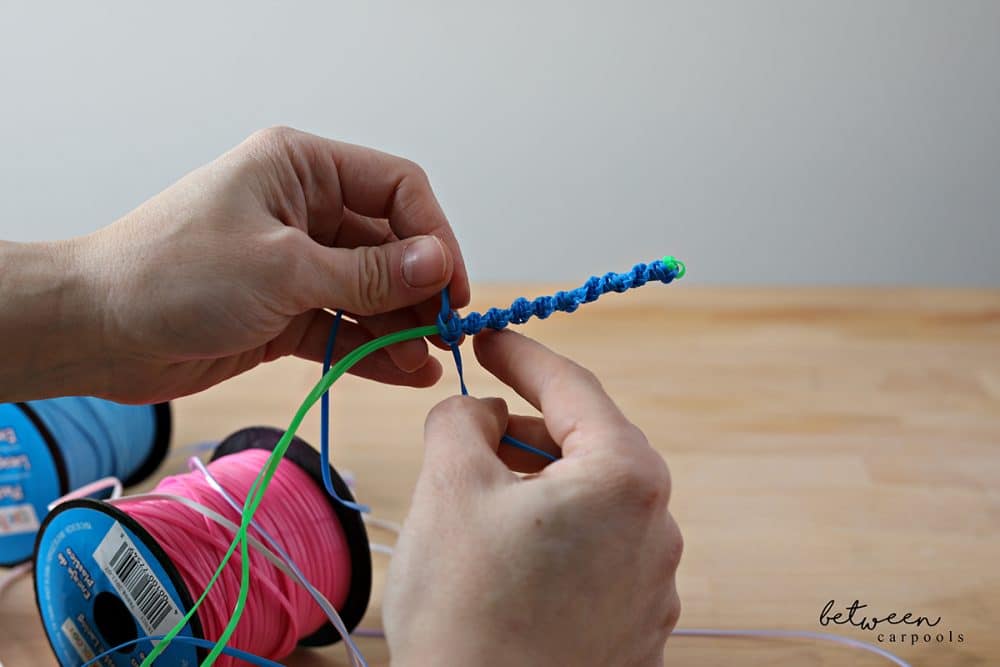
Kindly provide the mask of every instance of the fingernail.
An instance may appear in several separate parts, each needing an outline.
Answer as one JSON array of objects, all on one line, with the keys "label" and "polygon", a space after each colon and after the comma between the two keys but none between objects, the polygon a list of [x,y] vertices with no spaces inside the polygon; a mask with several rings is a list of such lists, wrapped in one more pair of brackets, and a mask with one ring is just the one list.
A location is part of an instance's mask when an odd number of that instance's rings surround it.
[{"label": "fingernail", "polygon": [[426,236],[417,239],[408,244],[405,249],[402,260],[402,272],[404,280],[410,287],[421,288],[441,283],[445,277],[447,265],[444,248],[440,240],[432,236]]}]

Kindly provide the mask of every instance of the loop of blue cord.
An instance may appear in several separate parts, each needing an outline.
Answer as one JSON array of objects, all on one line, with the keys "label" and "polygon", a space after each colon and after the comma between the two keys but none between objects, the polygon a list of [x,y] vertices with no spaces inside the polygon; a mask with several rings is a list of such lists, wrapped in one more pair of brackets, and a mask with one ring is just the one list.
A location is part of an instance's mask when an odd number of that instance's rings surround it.
[{"label": "loop of blue cord", "polygon": [[[340,497],[333,485],[330,470],[329,414],[330,410],[329,389],[321,395],[321,420],[320,433],[321,439],[320,446],[322,478],[326,492],[342,505],[350,509],[363,513],[371,512],[369,507]],[[329,335],[325,352],[321,377],[326,375],[330,368],[336,337],[342,320],[343,310],[338,310],[335,315],[334,321]]]}]

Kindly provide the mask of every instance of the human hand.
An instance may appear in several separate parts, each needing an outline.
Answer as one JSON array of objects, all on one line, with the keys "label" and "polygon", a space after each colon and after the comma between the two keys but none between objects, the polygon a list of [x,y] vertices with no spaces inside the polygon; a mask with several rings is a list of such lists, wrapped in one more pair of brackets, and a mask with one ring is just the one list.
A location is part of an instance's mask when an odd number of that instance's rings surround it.
[{"label": "human hand", "polygon": [[[462,306],[469,300],[469,286],[458,244],[422,170],[412,162],[368,149],[281,128],[258,132],[236,148],[189,175],[110,226],[74,241],[57,253],[77,276],[70,299],[83,324],[75,326],[74,357],[87,359],[86,369],[77,368],[64,391],[93,394],[125,402],[153,402],[199,391],[266,361],[291,354],[321,361],[333,317],[322,309],[343,309],[358,321],[341,325],[334,358],[338,358],[373,337],[432,321],[439,307],[438,291],[450,283],[452,299]],[[389,383],[424,387],[438,381],[441,365],[428,354],[424,340],[399,343],[365,360],[354,369],[358,374]]]},{"label": "human hand", "polygon": [[[675,578],[683,541],[667,506],[671,483],[666,465],[641,432],[625,418],[590,372],[515,332],[483,333],[473,341],[479,362],[541,411],[543,418],[509,415],[502,399],[449,398],[427,416],[425,460],[408,517],[391,563],[383,608],[384,622],[394,666],[427,665],[631,665],[663,665],[663,647],[680,614]],[[563,457],[547,466],[541,458],[500,444],[503,432]],[[521,478],[510,471],[537,473]]]}]

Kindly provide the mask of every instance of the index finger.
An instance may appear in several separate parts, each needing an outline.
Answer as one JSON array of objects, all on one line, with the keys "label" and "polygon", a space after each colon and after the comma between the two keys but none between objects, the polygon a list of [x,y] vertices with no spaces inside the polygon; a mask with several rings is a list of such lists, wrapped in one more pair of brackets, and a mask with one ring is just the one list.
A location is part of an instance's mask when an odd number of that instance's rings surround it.
[{"label": "index finger", "polygon": [[[578,449],[581,435],[601,433],[609,436],[616,430],[630,428],[630,424],[617,406],[605,391],[593,373],[533,340],[514,332],[513,331],[485,332],[475,336],[474,345],[477,358],[484,367],[542,412],[547,430],[566,455],[571,455]],[[593,442],[610,447],[630,442],[630,438],[595,438]]]},{"label": "index finger", "polygon": [[434,235],[441,239],[452,254],[454,269],[450,292],[456,307],[467,306],[470,296],[467,272],[457,239],[434,194],[427,176],[421,167],[409,160],[361,146],[316,138],[328,144],[336,167],[344,206],[361,215],[388,219],[390,227],[399,239],[422,235]]}]

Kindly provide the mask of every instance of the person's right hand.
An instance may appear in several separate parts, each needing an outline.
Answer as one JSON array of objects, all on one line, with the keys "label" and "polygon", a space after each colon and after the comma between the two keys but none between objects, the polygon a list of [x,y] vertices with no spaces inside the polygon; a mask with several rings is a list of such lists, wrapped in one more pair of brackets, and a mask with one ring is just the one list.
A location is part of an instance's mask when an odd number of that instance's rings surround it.
[{"label": "person's right hand", "polygon": [[[425,460],[411,508],[390,567],[383,612],[393,665],[561,665],[662,665],[664,645],[680,614],[675,578],[683,540],[667,508],[671,482],[666,465],[638,428],[627,420],[590,372],[516,332],[484,333],[474,339],[479,362],[541,411],[544,418],[509,415],[502,399],[450,398],[438,405],[427,418]],[[504,432],[563,457],[544,468],[542,458],[499,444]],[[510,470],[538,473],[521,478]]]}]

